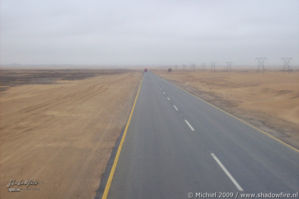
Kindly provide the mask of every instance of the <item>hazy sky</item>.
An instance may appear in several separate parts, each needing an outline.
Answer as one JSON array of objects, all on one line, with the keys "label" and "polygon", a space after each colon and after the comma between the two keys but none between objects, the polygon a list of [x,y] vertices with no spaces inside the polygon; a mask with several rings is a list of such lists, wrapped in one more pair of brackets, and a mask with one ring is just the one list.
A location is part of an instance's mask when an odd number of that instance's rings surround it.
[{"label": "hazy sky", "polygon": [[292,64],[299,64],[299,0],[125,0],[83,0],[79,1],[71,0],[0,0],[0,64],[7,64],[15,63],[22,64],[97,64],[101,65],[174,64],[197,64],[215,62],[220,65],[229,59],[236,64],[255,64],[255,57],[266,56],[268,64],[281,64],[281,57],[288,56],[293,58]]}]

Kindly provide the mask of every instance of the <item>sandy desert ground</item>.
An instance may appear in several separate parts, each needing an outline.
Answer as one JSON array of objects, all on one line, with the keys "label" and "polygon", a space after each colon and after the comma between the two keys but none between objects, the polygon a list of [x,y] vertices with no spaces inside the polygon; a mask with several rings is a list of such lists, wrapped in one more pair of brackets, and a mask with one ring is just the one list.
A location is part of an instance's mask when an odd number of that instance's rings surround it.
[{"label": "sandy desert ground", "polygon": [[169,73],[164,70],[154,71],[161,76],[176,83],[178,85],[186,89],[192,93],[229,112],[276,136],[299,149],[299,71],[290,72],[274,71],[267,71],[263,73],[254,71],[232,71],[228,72],[194,71],[176,71]]},{"label": "sandy desert ground", "polygon": [[[93,198],[99,186],[101,178],[110,157],[111,152],[126,123],[138,86],[142,76],[140,72],[112,71],[29,71],[1,71],[2,89],[0,93],[0,199],[20,198],[24,199],[29,198]],[[21,180],[33,180],[33,184],[39,184],[29,186],[21,185],[12,187],[24,189],[20,192],[8,192],[8,184],[12,179],[17,183]]]}]

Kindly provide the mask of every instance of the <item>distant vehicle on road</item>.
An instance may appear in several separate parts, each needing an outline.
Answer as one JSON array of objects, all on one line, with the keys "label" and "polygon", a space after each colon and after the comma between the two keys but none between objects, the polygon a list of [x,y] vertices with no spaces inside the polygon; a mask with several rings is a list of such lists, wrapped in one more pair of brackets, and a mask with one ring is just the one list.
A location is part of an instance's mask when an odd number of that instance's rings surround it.
[{"label": "distant vehicle on road", "polygon": [[149,70],[146,68],[145,67],[144,72],[147,72]]}]

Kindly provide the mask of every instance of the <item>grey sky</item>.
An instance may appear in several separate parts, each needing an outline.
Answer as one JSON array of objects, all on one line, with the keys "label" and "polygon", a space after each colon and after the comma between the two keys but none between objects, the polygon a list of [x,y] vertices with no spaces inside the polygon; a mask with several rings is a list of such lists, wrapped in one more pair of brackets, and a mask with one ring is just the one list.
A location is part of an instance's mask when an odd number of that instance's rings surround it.
[{"label": "grey sky", "polygon": [[228,60],[232,60],[235,64],[255,64],[255,56],[266,56],[268,64],[281,64],[281,57],[286,56],[293,57],[292,64],[299,64],[299,0],[293,0],[156,0],[111,0],[107,1],[95,0],[86,0],[82,1],[68,0],[0,0],[0,64],[7,64],[15,63],[24,64],[97,64],[102,65],[173,64],[197,64],[214,62],[221,64]]}]

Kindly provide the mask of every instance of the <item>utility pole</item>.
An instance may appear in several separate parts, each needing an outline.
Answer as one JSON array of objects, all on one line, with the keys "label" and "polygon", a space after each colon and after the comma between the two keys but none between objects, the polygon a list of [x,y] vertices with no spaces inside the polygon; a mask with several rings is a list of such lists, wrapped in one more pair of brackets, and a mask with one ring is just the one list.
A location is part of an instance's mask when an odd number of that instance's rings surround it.
[{"label": "utility pole", "polygon": [[197,65],[193,64],[192,63],[191,68],[194,72],[196,68],[196,66]]},{"label": "utility pole", "polygon": [[265,57],[258,57],[256,58],[257,64],[257,71],[260,71],[264,72],[265,68],[264,63],[267,58]]},{"label": "utility pole", "polygon": [[290,64],[290,63],[292,59],[292,57],[282,57],[283,63],[283,71],[287,71],[290,72],[291,71]]},{"label": "utility pole", "polygon": [[226,63],[227,71],[231,71],[232,62],[231,61],[227,61]]},{"label": "utility pole", "polygon": [[215,67],[215,62],[211,62],[211,71],[215,72],[216,66]]}]

